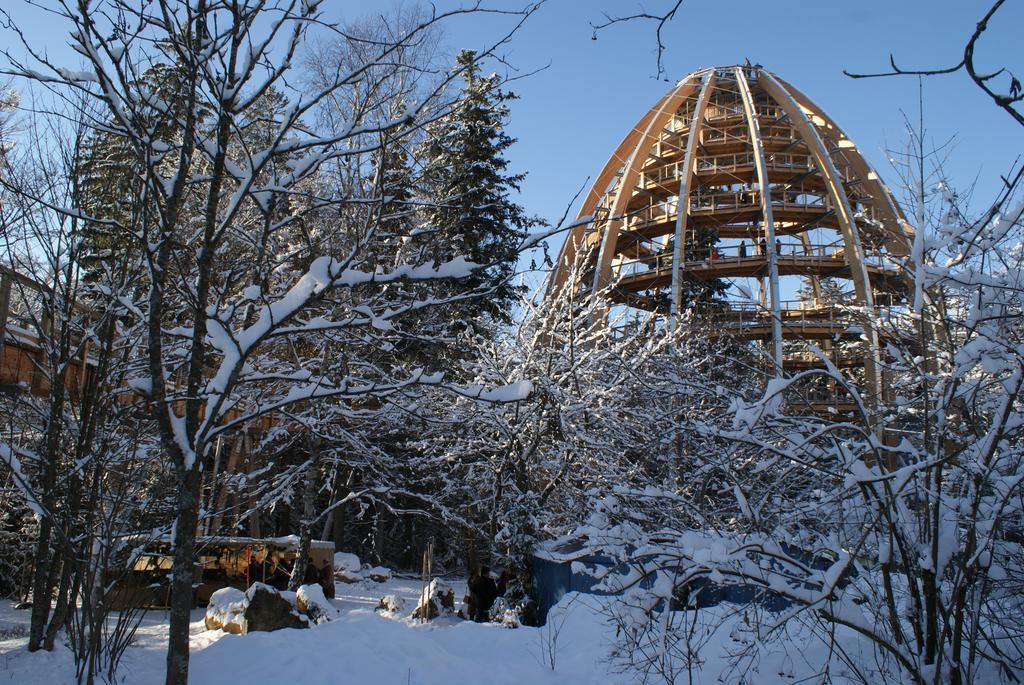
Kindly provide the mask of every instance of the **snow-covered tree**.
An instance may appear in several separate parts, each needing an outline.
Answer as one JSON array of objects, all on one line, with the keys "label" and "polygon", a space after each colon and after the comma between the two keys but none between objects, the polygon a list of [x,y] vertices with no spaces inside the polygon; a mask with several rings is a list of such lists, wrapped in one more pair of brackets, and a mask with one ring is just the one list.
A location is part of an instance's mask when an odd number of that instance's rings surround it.
[{"label": "snow-covered tree", "polygon": [[709,442],[676,430],[686,416],[703,416],[708,408],[688,399],[686,378],[734,375],[737,365],[724,357],[736,344],[723,340],[708,340],[687,324],[670,329],[661,322],[604,321],[599,302],[579,300],[569,287],[548,298],[524,299],[518,306],[525,314],[521,323],[496,338],[476,336],[459,375],[481,385],[528,381],[533,389],[526,398],[513,404],[490,404],[471,399],[435,402],[421,444],[423,453],[442,455],[448,493],[438,495],[462,506],[470,566],[481,556],[503,566],[528,588],[532,554],[538,542],[571,533],[584,523],[590,502],[613,493],[644,492],[649,487],[698,489],[700,481],[688,478]]},{"label": "snow-covered tree", "polygon": [[146,529],[145,515],[170,514],[159,485],[162,462],[151,458],[156,445],[151,424],[127,384],[138,372],[142,321],[127,303],[142,265],[126,253],[107,260],[87,282],[82,271],[81,159],[79,155],[86,127],[64,129],[35,115],[27,121],[27,138],[7,157],[0,179],[0,213],[5,228],[0,246],[6,266],[3,270],[6,342],[20,341],[21,353],[30,359],[29,376],[20,375],[2,399],[7,430],[0,451],[11,485],[38,520],[32,531],[31,619],[28,649],[52,649],[61,630],[67,630],[81,679],[91,682],[98,674],[112,674],[126,643],[102,638],[113,625],[128,640],[139,617],[128,612],[111,619],[103,593],[104,585],[126,570],[130,551],[121,540],[125,530]]},{"label": "snow-covered tree", "polygon": [[491,288],[489,297],[461,306],[459,314],[468,323],[482,315],[508,323],[517,288],[512,279],[519,254],[518,248],[528,229],[537,223],[511,197],[526,176],[509,172],[506,152],[516,141],[503,130],[509,111],[507,103],[516,96],[502,89],[502,79],[494,74],[485,77],[480,71],[480,56],[472,51],[461,51],[456,64],[466,82],[457,107],[428,127],[427,139],[419,156],[424,159],[420,185],[429,205],[424,211],[424,223],[429,231],[430,250],[435,261],[443,261],[456,254],[464,254],[477,263],[491,265],[472,277],[465,286]]},{"label": "snow-covered tree", "polygon": [[[399,282],[429,283],[470,278],[480,266],[454,251],[428,263],[412,259],[376,269],[366,255],[376,229],[354,231],[334,210],[353,198],[334,195],[318,174],[330,164],[354,154],[351,138],[387,133],[394,141],[427,124],[426,113],[436,106],[433,97],[410,102],[395,119],[372,115],[329,132],[315,131],[312,111],[333,94],[357,88],[372,92],[375,80],[394,67],[394,54],[444,15],[431,16],[394,41],[375,44],[366,63],[350,71],[339,71],[319,89],[294,88],[295,53],[321,16],[318,3],[297,1],[187,4],[164,0],[144,6],[113,0],[109,13],[95,13],[88,5],[61,5],[54,11],[69,24],[72,48],[85,60],[84,68],[70,71],[27,45],[33,64],[11,66],[22,77],[83,99],[80,111],[92,125],[131,149],[136,162],[128,170],[139,197],[136,210],[121,216],[89,216],[83,208],[66,208],[66,215],[107,222],[118,234],[130,235],[141,250],[143,287],[124,297],[126,306],[143,322],[142,371],[129,385],[145,397],[164,461],[173,471],[174,521],[167,683],[183,684],[188,678],[188,642],[196,532],[200,524],[204,474],[212,463],[218,439],[233,440],[245,426],[288,423],[287,416],[328,400],[373,404],[413,384],[443,384],[443,376],[360,353],[366,348],[387,349],[396,337],[416,334],[399,328],[402,316],[484,293],[480,283],[433,298],[425,288],[399,289]],[[141,75],[160,53],[173,61],[178,78],[171,102],[160,90],[147,87]],[[346,365],[319,364],[336,349],[352,349]],[[176,134],[168,139],[153,122],[169,118]],[[283,106],[266,108],[266,97],[280,92]],[[287,245],[303,246],[301,254],[286,251]],[[429,96],[443,92],[445,80]],[[264,134],[247,136],[254,126]]]},{"label": "snow-covered tree", "polygon": [[[593,545],[620,559],[629,570],[605,580],[609,587],[625,591],[617,612],[624,643],[618,652],[646,671],[665,669],[666,660],[688,658],[692,644],[679,632],[694,622],[680,620],[674,610],[698,605],[697,592],[710,585],[744,585],[792,606],[777,616],[751,607],[754,636],[736,658],[752,669],[764,640],[784,638],[791,620],[805,623],[858,678],[869,682],[977,683],[1015,677],[1024,665],[1018,631],[1024,607],[1016,594],[1023,579],[1019,540],[1024,480],[1021,423],[1024,366],[1021,301],[1022,207],[1013,181],[979,219],[968,222],[941,176],[919,198],[939,210],[915,212],[925,220],[915,233],[913,257],[904,264],[912,289],[904,312],[894,308],[882,324],[892,393],[878,407],[867,407],[854,385],[822,354],[820,367],[769,382],[757,399],[726,384],[692,376],[689,404],[699,400],[706,411],[683,421],[681,429],[716,446],[703,452],[691,472],[713,496],[706,498],[670,489],[602,499],[584,530]],[[857,405],[855,416],[838,417],[810,412],[803,392],[824,380]],[[872,665],[844,651],[855,635],[876,649]]]}]

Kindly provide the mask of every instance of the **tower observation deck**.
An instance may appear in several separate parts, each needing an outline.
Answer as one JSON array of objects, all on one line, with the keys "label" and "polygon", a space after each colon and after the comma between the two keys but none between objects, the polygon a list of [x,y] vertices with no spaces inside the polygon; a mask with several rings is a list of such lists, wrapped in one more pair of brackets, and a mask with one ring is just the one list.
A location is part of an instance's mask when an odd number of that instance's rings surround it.
[{"label": "tower observation deck", "polygon": [[579,295],[604,298],[611,307],[641,309],[672,322],[686,310],[714,319],[708,333],[762,342],[769,369],[776,375],[815,364],[805,345],[812,341],[840,367],[855,368],[868,398],[882,393],[879,317],[901,307],[907,292],[906,269],[913,233],[887,187],[835,122],[800,91],[762,67],[745,65],[702,69],[681,80],[635,124],[609,158],[582,204],[579,224],[567,237],[549,283],[549,295],[570,286]]}]

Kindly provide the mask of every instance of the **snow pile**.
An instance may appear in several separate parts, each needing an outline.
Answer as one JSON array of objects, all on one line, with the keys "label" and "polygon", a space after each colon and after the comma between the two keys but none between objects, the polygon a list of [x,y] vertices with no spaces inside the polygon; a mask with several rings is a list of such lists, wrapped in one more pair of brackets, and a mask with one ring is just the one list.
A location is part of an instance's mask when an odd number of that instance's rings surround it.
[{"label": "snow pile", "polygon": [[234,587],[226,587],[214,592],[210,597],[205,617],[205,625],[208,630],[222,629],[228,632],[239,632],[228,626],[240,626],[242,616],[248,603],[246,593]]},{"label": "snow pile", "polygon": [[375,566],[367,569],[364,573],[366,577],[376,582],[381,583],[387,582],[392,576],[392,571],[386,567],[380,566]]},{"label": "snow pile", "polygon": [[296,605],[299,611],[304,614],[315,624],[319,624],[335,620],[340,616],[340,611],[329,602],[324,594],[323,589],[318,583],[301,585],[296,594]]},{"label": "snow pile", "polygon": [[342,582],[349,583],[357,582],[363,579],[361,562],[358,556],[352,553],[344,552],[336,552],[334,556],[334,574],[336,579]]},{"label": "snow pile", "polygon": [[385,615],[394,616],[401,614],[404,610],[406,605],[405,601],[400,595],[394,594],[389,594],[382,597],[377,607],[377,611]]},{"label": "snow pile", "polygon": [[334,575],[337,580],[346,583],[355,583],[367,579],[380,583],[386,582],[392,578],[392,571],[386,567],[363,565],[356,554],[345,552],[336,552],[334,556]]},{"label": "snow pile", "polygon": [[454,589],[440,578],[434,578],[421,594],[416,608],[410,618],[426,620],[431,620],[443,616],[452,615],[455,610],[455,596]]}]

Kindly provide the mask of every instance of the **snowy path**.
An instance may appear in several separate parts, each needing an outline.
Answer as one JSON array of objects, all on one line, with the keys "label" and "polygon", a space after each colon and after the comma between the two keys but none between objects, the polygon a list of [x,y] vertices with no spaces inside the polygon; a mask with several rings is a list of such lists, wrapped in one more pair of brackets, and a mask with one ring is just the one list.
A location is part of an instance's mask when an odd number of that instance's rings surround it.
[{"label": "snowy path", "polygon": [[[408,620],[384,617],[375,612],[379,599],[388,593],[402,596],[410,613],[421,588],[418,580],[395,579],[382,584],[366,581],[353,585],[337,584],[339,598],[333,602],[343,611],[341,620],[304,630],[287,630],[238,636],[205,630],[202,621],[204,611],[198,608],[193,614],[190,682],[196,685],[223,685],[227,683],[305,685],[352,683],[375,685],[451,685],[461,683],[521,684],[530,683],[588,684],[616,682],[597,658],[605,630],[582,606],[577,626],[567,624],[556,672],[541,664],[543,629],[507,629],[495,624],[479,624],[446,618],[424,625]],[[69,650],[59,648],[53,653],[26,653],[24,636],[0,641],[0,682],[27,685],[55,685],[74,682],[74,669]],[[149,612],[122,664],[118,677],[128,685],[162,684],[167,616],[166,611]],[[27,629],[29,611],[15,611],[7,602],[0,609],[0,630]],[[454,583],[457,598],[465,593],[465,582]]]},{"label": "snowy path", "polygon": [[[615,629],[607,625],[594,597],[580,595],[568,605],[564,625],[557,642],[555,670],[544,664],[545,643],[551,632],[546,628],[507,629],[495,624],[481,624],[446,618],[426,624],[375,612],[380,597],[392,593],[406,600],[404,615],[410,614],[421,587],[418,580],[394,579],[382,584],[366,581],[352,585],[338,584],[335,605],[343,611],[340,620],[304,630],[285,630],[239,636],[204,630],[202,609],[193,612],[190,682],[194,685],[222,685],[239,682],[248,685],[455,685],[484,683],[490,685],[613,685],[637,682],[627,675],[610,673],[606,657]],[[756,666],[745,674],[730,669],[728,656],[749,631],[739,609],[725,625],[702,635],[701,664],[694,673],[696,683],[738,682],[745,676],[760,685],[795,682],[814,675],[826,655],[823,646],[805,635],[791,634],[789,642],[763,645]],[[7,602],[0,607],[0,643],[0,685],[70,685],[76,681],[70,652],[63,646],[51,653],[27,654],[24,636],[10,637],[10,631],[27,630],[29,611],[16,611]],[[128,685],[158,685],[163,684],[167,612],[154,610],[147,615],[119,670],[119,682]],[[833,661],[833,682],[844,682],[842,666]],[[465,594],[465,581],[453,583],[458,598]],[[861,647],[854,641],[845,641],[847,649]]]}]

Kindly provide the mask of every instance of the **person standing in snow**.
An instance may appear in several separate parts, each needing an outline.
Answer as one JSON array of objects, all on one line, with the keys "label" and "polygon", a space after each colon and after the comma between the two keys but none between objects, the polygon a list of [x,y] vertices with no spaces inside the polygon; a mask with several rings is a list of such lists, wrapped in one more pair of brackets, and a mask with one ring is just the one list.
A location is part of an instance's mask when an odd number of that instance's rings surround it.
[{"label": "person standing in snow", "polygon": [[308,559],[305,569],[305,572],[302,584],[306,585],[318,583],[318,572],[312,559]]},{"label": "person standing in snow", "polygon": [[490,575],[489,567],[482,566],[473,572],[468,581],[469,597],[468,607],[470,614],[470,618],[476,622],[486,622],[489,617],[489,611],[498,595],[496,584]]},{"label": "person standing in snow", "polygon": [[262,583],[266,582],[266,552],[263,552],[262,559],[259,551],[251,554],[247,570],[247,581],[248,585],[258,582]]},{"label": "person standing in snow", "polygon": [[322,563],[319,573],[319,582],[323,589],[326,598],[331,599],[335,598],[335,590],[333,569],[329,561],[325,559]]}]

